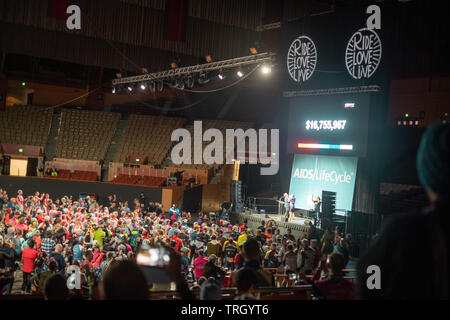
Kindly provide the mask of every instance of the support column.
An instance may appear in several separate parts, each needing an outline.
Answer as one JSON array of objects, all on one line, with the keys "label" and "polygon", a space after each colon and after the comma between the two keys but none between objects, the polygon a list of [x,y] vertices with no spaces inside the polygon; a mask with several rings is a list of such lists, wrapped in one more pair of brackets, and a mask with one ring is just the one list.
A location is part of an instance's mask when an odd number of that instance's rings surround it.
[{"label": "support column", "polygon": [[86,100],[86,106],[92,109],[99,110],[104,110],[104,93],[102,89],[102,84],[103,68],[91,68],[89,73],[88,86],[88,90],[90,93]]}]

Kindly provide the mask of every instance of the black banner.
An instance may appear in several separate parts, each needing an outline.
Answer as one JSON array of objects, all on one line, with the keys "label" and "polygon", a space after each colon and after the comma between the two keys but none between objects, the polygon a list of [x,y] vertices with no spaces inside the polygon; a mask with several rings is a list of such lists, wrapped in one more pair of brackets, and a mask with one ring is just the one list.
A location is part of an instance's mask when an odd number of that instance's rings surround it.
[{"label": "black banner", "polygon": [[348,7],[329,13],[307,17],[282,25],[282,45],[279,61],[282,70],[283,90],[285,96],[295,95],[294,92],[312,90],[368,86],[377,86],[384,87],[388,85],[387,78],[389,55],[389,46],[394,11],[393,4],[378,3],[370,5]]}]

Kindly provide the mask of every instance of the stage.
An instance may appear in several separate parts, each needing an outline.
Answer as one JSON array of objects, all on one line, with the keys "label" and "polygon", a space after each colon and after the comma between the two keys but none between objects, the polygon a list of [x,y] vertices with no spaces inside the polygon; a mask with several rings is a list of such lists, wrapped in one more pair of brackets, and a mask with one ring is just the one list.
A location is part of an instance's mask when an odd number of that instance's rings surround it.
[{"label": "stage", "polygon": [[279,228],[282,235],[287,233],[287,229],[291,229],[292,233],[296,238],[301,237],[308,234],[309,225],[310,219],[297,216],[295,217],[293,222],[284,222],[284,215],[272,214],[258,213],[254,210],[246,210],[240,213],[234,212],[232,215],[232,220],[236,223],[242,224],[245,218],[249,227],[256,233],[257,228],[262,225],[262,220],[266,223],[271,220],[275,222],[275,225]]},{"label": "stage", "polygon": [[265,221],[273,220],[278,223],[282,222],[282,223],[299,225],[308,227],[309,226],[309,222],[313,222],[312,219],[308,218],[300,217],[295,216],[292,222],[285,222],[285,217],[284,215],[274,214],[266,214],[256,213],[253,211],[246,211],[243,213],[247,216],[249,216],[257,218],[265,219]]}]

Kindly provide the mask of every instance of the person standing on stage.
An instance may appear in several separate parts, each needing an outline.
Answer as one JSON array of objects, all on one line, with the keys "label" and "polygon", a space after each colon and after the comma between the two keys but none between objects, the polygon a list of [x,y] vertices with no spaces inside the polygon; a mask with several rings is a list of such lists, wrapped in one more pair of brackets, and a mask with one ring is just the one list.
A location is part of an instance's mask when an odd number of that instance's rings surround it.
[{"label": "person standing on stage", "polygon": [[295,216],[294,211],[295,199],[296,201],[294,193],[289,196],[289,222],[293,222]]},{"label": "person standing on stage", "polygon": [[289,197],[288,193],[284,193],[284,197],[283,200],[284,204],[284,208],[285,222],[287,222],[289,221],[290,211],[290,206]]},{"label": "person standing on stage", "polygon": [[320,213],[321,199],[318,195],[316,199],[315,200],[313,195],[312,197],[312,200],[314,204],[315,220],[315,226],[319,228],[320,228]]}]

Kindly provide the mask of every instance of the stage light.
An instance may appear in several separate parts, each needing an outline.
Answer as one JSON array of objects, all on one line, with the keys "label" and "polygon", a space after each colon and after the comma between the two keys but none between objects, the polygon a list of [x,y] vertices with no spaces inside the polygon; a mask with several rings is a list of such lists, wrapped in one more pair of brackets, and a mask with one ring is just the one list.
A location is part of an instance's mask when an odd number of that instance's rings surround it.
[{"label": "stage light", "polygon": [[140,86],[140,87],[142,91],[146,90],[146,88],[147,88],[145,83],[142,83]]},{"label": "stage light", "polygon": [[113,87],[112,89],[112,93],[115,94],[116,92],[116,87]]},{"label": "stage light", "polygon": [[122,74],[120,73],[116,73],[116,78],[120,79],[122,76]]},{"label": "stage light", "polygon": [[220,73],[219,71],[218,77],[220,80],[224,80],[225,78],[225,76],[222,71]]},{"label": "stage light", "polygon": [[400,126],[401,126],[401,121],[397,121],[397,125]]},{"label": "stage light", "polygon": [[241,76],[242,78],[244,74],[243,73],[241,69],[240,68],[237,72],[237,76],[241,78]]},{"label": "stage light", "polygon": [[171,64],[171,68],[173,69],[177,68],[178,65],[177,64],[175,61],[172,61]]},{"label": "stage light", "polygon": [[176,84],[175,86],[181,89],[184,89],[185,87],[184,79],[180,78],[179,78],[177,79],[176,80]]},{"label": "stage light", "polygon": [[26,85],[26,84],[27,83],[23,82],[21,83],[24,88]]},{"label": "stage light", "polygon": [[415,121],[415,125],[418,126],[419,125],[419,121]]},{"label": "stage light", "polygon": [[409,121],[409,125],[413,125],[413,121]]},{"label": "stage light", "polygon": [[271,68],[269,66],[265,65],[263,65],[261,69],[262,73],[265,74],[269,74],[271,72]]},{"label": "stage light", "polygon": [[205,56],[205,59],[207,63],[211,63],[213,61],[211,56],[210,55],[206,55],[208,56]]},{"label": "stage light", "polygon": [[195,85],[195,80],[193,75],[190,75],[189,77],[188,75],[187,82],[188,87],[192,89]]},{"label": "stage light", "polygon": [[207,76],[207,74],[205,73],[201,73],[199,78],[198,83],[203,84],[205,84],[209,82],[210,80]]},{"label": "stage light", "polygon": [[405,117],[408,118],[409,116],[408,112],[407,114],[406,112]]},{"label": "stage light", "polygon": [[252,47],[251,49],[250,47],[250,52],[254,55],[256,55],[258,52],[256,48]]},{"label": "stage light", "polygon": [[148,74],[148,70],[145,68],[141,68],[141,73],[144,74]]},{"label": "stage light", "polygon": [[128,88],[127,88],[129,92],[132,92],[133,91],[133,87],[132,86],[128,86]]}]

